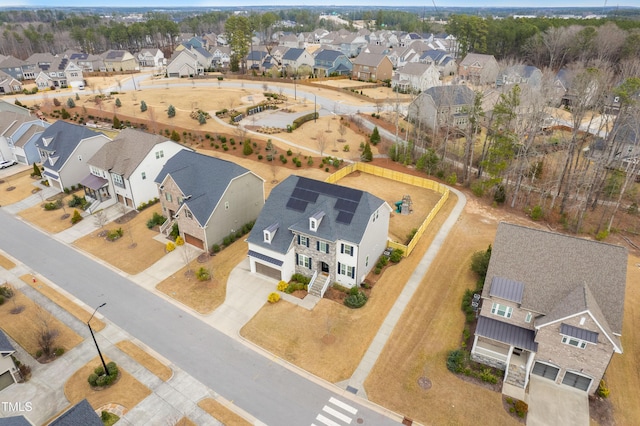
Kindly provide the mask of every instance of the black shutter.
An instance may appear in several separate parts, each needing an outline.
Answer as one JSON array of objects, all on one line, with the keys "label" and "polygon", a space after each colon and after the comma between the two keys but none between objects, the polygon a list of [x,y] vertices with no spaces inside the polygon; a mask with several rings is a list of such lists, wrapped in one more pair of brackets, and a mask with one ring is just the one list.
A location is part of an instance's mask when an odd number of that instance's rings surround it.
[{"label": "black shutter", "polygon": [[339,261],[337,264],[337,268],[338,274],[341,274],[341,264]]},{"label": "black shutter", "polygon": [[316,250],[318,250],[319,252],[320,248],[320,242],[318,241],[316,241]]},{"label": "black shutter", "polygon": [[354,278],[355,276],[355,267],[352,267],[351,274],[351,278]]},{"label": "black shutter", "polygon": [[300,235],[297,235],[297,242],[299,246],[300,244]]},{"label": "black shutter", "polygon": [[295,262],[297,266],[299,264],[299,260],[297,252],[295,255]]},{"label": "black shutter", "polygon": [[344,243],[341,243],[341,253],[344,253],[344,249],[345,247]]}]

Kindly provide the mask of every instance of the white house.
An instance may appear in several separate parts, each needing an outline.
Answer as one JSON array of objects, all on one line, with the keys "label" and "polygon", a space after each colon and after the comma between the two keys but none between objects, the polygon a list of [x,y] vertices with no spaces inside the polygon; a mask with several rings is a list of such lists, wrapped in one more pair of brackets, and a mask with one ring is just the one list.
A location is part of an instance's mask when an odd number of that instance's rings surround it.
[{"label": "white house", "polygon": [[198,61],[198,57],[193,53],[187,49],[183,49],[174,53],[167,66],[167,77],[187,77],[197,75],[201,75],[204,71],[204,66]]},{"label": "white house", "polygon": [[414,63],[409,63],[395,72],[391,82],[392,87],[404,92],[422,92],[432,87],[441,85],[440,74],[436,68],[432,64]]},{"label": "white house", "polygon": [[16,382],[19,376],[19,373],[11,357],[15,352],[14,348],[7,338],[4,333],[0,329],[0,391]]},{"label": "white house", "polygon": [[164,53],[160,49],[154,48],[156,49],[142,49],[137,55],[138,62],[141,67],[152,68],[158,68],[163,67],[166,63]]}]

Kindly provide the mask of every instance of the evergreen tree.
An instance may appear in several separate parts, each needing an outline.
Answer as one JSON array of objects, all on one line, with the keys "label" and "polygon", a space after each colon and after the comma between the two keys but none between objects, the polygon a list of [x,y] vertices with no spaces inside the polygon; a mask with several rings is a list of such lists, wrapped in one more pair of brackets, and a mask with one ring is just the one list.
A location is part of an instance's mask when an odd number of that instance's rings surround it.
[{"label": "evergreen tree", "polygon": [[141,101],[140,106],[141,112],[143,112],[147,111],[147,105],[145,101],[143,101],[145,100]]},{"label": "evergreen tree", "polygon": [[68,98],[67,102],[65,103],[67,103],[67,107],[72,108],[74,108],[76,106],[74,100],[72,98]]},{"label": "evergreen tree", "polygon": [[[119,98],[116,98],[115,103],[116,107],[120,108],[122,104]],[[145,108],[146,110],[146,106],[145,104]]]},{"label": "evergreen tree", "polygon": [[175,117],[176,113],[175,107],[173,105],[169,105],[169,106],[167,110],[168,117],[171,118]]},{"label": "evergreen tree", "polygon": [[80,100],[79,94],[77,92],[75,95],[75,99],[76,101]]},{"label": "evergreen tree", "polygon": [[122,128],[121,127],[121,123],[117,116],[114,116],[113,121],[113,128],[118,129]]},{"label": "evergreen tree", "polygon": [[180,141],[180,137],[179,133],[175,130],[173,130],[171,134],[171,140],[176,141],[174,142],[178,142]]},{"label": "evergreen tree", "polygon": [[252,154],[253,153],[253,149],[251,145],[250,139],[245,139],[245,141],[243,143],[243,154],[246,156],[248,156]]},{"label": "evergreen tree", "polygon": [[373,156],[370,145],[367,141],[363,150],[361,158],[363,162],[369,162],[373,160]]},{"label": "evergreen tree", "polygon": [[201,126],[202,125],[206,124],[206,118],[203,112],[200,112],[198,116],[198,120]]},{"label": "evergreen tree", "polygon": [[33,171],[32,175],[34,176],[41,177],[41,171],[37,164],[35,162],[33,165]]},{"label": "evergreen tree", "polygon": [[380,142],[381,138],[377,126],[375,126],[372,133],[370,137],[370,143],[375,146],[376,145]]}]

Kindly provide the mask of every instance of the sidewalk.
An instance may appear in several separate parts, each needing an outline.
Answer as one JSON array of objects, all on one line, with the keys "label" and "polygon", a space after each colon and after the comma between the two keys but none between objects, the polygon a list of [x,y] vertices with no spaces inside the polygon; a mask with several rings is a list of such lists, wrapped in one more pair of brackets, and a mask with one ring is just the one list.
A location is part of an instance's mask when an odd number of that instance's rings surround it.
[{"label": "sidewalk", "polygon": [[[54,235],[54,237],[62,242],[69,244],[95,231],[97,231],[99,226],[96,225],[94,216],[89,214],[83,216],[83,220],[68,228]],[[105,214],[106,217],[105,224],[116,219],[122,215],[121,208],[116,204],[102,210]]]},{"label": "sidewalk", "polygon": [[[143,366],[116,347],[116,343],[123,340],[135,340],[124,331],[109,323],[99,313],[95,315],[107,323],[107,327],[95,335],[103,355],[115,361],[121,367],[150,389],[152,393],[134,407],[126,407],[125,415],[121,417],[119,424],[128,425],[165,425],[168,419],[176,421],[185,416],[199,425],[220,425],[222,424],[196,405],[203,397],[216,399],[243,417],[253,420],[251,416],[221,398],[213,391],[174,365],[169,365],[174,375],[165,383]],[[64,385],[72,374],[97,356],[96,349],[85,324],[23,282],[18,277],[27,271],[24,265],[19,264],[8,272],[0,267],[0,279],[6,280],[83,337],[84,341],[50,364],[40,364],[14,342],[18,359],[32,368],[32,377],[28,382],[12,385],[0,392],[0,400],[13,403],[32,402],[33,411],[19,413],[24,415],[34,424],[42,424],[70,405],[64,394]],[[15,415],[15,413],[6,413],[0,410],[0,418]],[[162,357],[145,348],[149,352],[164,363],[168,364]],[[47,282],[63,294],[66,292]],[[73,296],[66,295],[73,300]]]}]

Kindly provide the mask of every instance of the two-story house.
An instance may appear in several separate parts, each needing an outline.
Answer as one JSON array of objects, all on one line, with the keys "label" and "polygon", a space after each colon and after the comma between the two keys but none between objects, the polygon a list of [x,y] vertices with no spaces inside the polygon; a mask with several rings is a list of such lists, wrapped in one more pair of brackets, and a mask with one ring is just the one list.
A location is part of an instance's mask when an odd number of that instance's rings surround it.
[{"label": "two-story house", "polygon": [[168,77],[186,77],[204,74],[204,65],[199,62],[196,54],[187,49],[184,49],[179,51],[175,51],[168,64],[166,69]]},{"label": "two-story house", "polygon": [[88,170],[87,161],[104,145],[112,141],[106,135],[90,130],[84,126],[72,124],[60,120],[55,122],[44,131],[35,145],[38,150],[44,171],[42,178],[46,178],[50,186],[60,190],[79,184],[82,179],[86,177]]},{"label": "two-story house", "polygon": [[391,84],[394,89],[404,92],[420,93],[428,89],[428,88],[441,85],[440,74],[433,65],[415,62],[417,63],[409,63],[396,71],[394,73]]},{"label": "two-story house", "polygon": [[363,191],[298,176],[292,175],[273,188],[248,238],[250,266],[252,272],[261,274],[280,280],[289,280],[294,272],[313,278],[309,288],[317,287],[322,291],[317,291],[321,298],[327,282],[336,282],[348,288],[361,284],[386,247],[391,209],[385,201]]},{"label": "two-story house", "polygon": [[622,247],[502,222],[499,224],[481,297],[481,305],[471,355],[472,360],[505,370],[503,393],[522,399],[532,374],[592,394],[596,391],[614,353],[622,353],[621,336],[625,294],[627,263],[627,250]]},{"label": "two-story house", "polygon": [[10,75],[0,70],[0,95],[18,93],[22,92],[23,88],[22,82],[18,80]]},{"label": "two-story house", "polygon": [[304,48],[289,48],[282,57],[282,68],[285,69],[288,75],[307,74],[311,74],[315,62],[313,56]]},{"label": "two-story house", "polygon": [[541,70],[534,66],[520,64],[509,66],[499,72],[496,82],[497,87],[514,85],[517,84],[521,86],[527,86],[533,88],[539,88],[542,82],[543,75]]},{"label": "two-story house", "polygon": [[385,55],[364,53],[360,53],[357,57],[352,60],[353,65],[352,74],[352,78],[357,80],[372,81],[382,81],[392,79],[393,67],[391,60]]},{"label": "two-story house", "polygon": [[160,49],[154,48],[152,49],[142,49],[137,55],[137,60],[141,67],[152,68],[162,68],[165,64],[165,57],[163,52]]},{"label": "two-story house", "polygon": [[353,67],[351,61],[341,51],[326,49],[322,49],[315,54],[313,71],[316,76],[321,77],[327,77],[337,75],[350,75]]},{"label": "two-story house", "polygon": [[431,49],[423,52],[420,56],[419,61],[426,64],[433,64],[439,72],[442,77],[451,76],[457,72],[458,67],[454,58],[448,52],[441,50],[435,50]]},{"label": "two-story house", "polygon": [[234,163],[187,150],[182,150],[167,161],[155,180],[164,215],[169,218],[161,228],[161,232],[168,233],[175,222],[179,225],[180,235],[185,242],[203,250],[208,250],[215,244],[220,244],[226,236],[237,231],[244,225],[255,220],[264,204],[264,180],[252,172]]},{"label": "two-story house", "polygon": [[139,65],[136,59],[136,57],[129,52],[124,50],[109,50],[100,55],[104,62],[107,71],[123,72],[128,71],[134,71],[139,70]]},{"label": "two-story house", "polygon": [[128,128],[121,131],[115,139],[98,150],[88,161],[89,173],[80,183],[84,188],[86,197],[94,203],[91,207],[92,211],[109,206],[117,202],[133,209],[157,197],[157,187],[154,180],[168,160],[174,155],[180,151],[187,148],[162,136]]},{"label": "two-story house", "polygon": [[28,109],[26,114],[19,112],[7,111],[0,113],[0,160],[12,160],[25,165],[30,165],[41,160],[36,147],[36,143],[42,133],[50,124],[28,114]]},{"label": "two-story house", "polygon": [[475,85],[494,84],[499,72],[499,66],[494,56],[490,55],[473,53],[468,53],[463,60],[459,63],[458,70],[458,74],[461,79]]},{"label": "two-story house", "polygon": [[474,92],[466,86],[462,85],[458,86],[437,86],[429,88],[419,95],[408,107],[408,119],[413,122],[420,123],[433,130],[447,126],[460,128],[464,128],[468,123],[468,110],[473,104],[475,96]]}]

